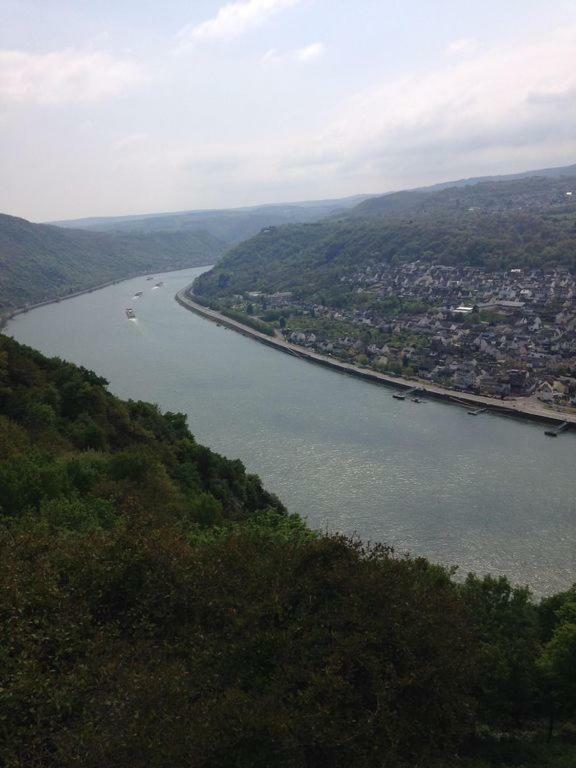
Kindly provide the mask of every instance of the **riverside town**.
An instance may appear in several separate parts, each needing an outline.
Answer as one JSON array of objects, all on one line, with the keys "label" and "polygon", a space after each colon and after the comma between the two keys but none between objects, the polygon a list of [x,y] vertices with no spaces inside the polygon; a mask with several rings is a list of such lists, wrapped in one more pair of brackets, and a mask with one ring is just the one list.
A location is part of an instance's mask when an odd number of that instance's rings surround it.
[{"label": "riverside town", "polygon": [[263,293],[251,292],[233,297],[233,308],[270,320],[279,317],[283,336],[289,341],[341,359],[388,373],[415,377],[457,390],[497,397],[522,396],[569,410],[576,406],[576,279],[569,271],[561,268],[547,270],[514,268],[497,272],[466,266],[431,265],[420,261],[393,266],[376,261],[340,278],[357,296],[363,307],[340,308],[298,299],[290,292]]}]

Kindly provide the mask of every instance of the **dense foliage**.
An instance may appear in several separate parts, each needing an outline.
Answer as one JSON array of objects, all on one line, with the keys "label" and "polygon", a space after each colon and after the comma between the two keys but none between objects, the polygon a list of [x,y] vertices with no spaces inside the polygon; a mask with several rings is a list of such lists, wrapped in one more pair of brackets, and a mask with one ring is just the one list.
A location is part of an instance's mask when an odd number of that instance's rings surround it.
[{"label": "dense foliage", "polygon": [[19,518],[25,514],[56,514],[53,503],[62,499],[79,509],[69,512],[81,516],[83,505],[87,505],[89,514],[113,522],[117,516],[137,506],[140,511],[156,515],[163,509],[167,519],[187,525],[196,521],[202,524],[244,519],[260,510],[284,510],[279,501],[264,491],[258,478],[246,474],[241,462],[227,460],[196,443],[187,428],[184,415],[169,413],[162,415],[155,406],[140,402],[123,402],[106,392],[105,381],[93,373],[58,360],[49,360],[4,336],[0,336],[0,512],[4,518]]},{"label": "dense foliage", "polygon": [[275,335],[274,327],[266,323],[243,312],[236,311],[225,307],[220,308],[216,304],[216,308],[225,316],[233,320],[237,321],[246,325],[261,333],[271,336]]},{"label": "dense foliage", "polygon": [[[552,715],[562,727],[576,712],[576,589],[535,604],[526,589],[513,589],[505,579],[470,577],[460,585],[442,568],[342,537],[314,534],[237,462],[227,460],[196,444],[181,414],[165,413],[142,402],[123,402],[106,392],[105,381],[89,371],[45,357],[0,335],[0,767],[5,768],[51,767],[197,768],[380,768],[446,766],[530,765],[568,767],[575,754],[570,745],[518,742],[515,730],[545,731],[539,720]],[[487,762],[461,763],[454,755],[459,745],[462,755],[486,756]],[[494,730],[512,735],[494,740]]]},{"label": "dense foliage", "polygon": [[150,271],[161,271],[214,263],[221,254],[224,247],[217,239],[205,232],[158,232],[147,234],[129,234],[119,235],[68,230],[50,226],[33,224],[22,219],[0,215],[0,316],[11,309],[25,305],[59,297],[103,283]]}]

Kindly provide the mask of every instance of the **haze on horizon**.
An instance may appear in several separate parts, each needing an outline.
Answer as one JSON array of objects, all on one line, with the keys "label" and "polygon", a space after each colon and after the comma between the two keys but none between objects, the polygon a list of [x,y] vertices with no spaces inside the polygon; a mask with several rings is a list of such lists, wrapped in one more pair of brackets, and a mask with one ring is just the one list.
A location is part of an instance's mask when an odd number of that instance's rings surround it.
[{"label": "haze on horizon", "polygon": [[569,1],[518,0],[474,2],[463,0],[283,0],[174,0],[164,5],[151,0],[128,0],[97,4],[88,0],[0,0],[2,27],[0,31],[0,211],[37,220],[237,206],[381,192],[463,177],[567,164],[576,161],[576,3]]}]

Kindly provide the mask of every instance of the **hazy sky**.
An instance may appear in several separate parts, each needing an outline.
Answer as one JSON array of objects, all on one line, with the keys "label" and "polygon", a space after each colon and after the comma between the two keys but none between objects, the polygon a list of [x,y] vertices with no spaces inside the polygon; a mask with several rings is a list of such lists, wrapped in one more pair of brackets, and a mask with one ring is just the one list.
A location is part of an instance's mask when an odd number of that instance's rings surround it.
[{"label": "hazy sky", "polygon": [[0,0],[0,211],[37,220],[254,204],[384,191],[484,173],[507,172],[576,162],[576,0],[230,0]]}]

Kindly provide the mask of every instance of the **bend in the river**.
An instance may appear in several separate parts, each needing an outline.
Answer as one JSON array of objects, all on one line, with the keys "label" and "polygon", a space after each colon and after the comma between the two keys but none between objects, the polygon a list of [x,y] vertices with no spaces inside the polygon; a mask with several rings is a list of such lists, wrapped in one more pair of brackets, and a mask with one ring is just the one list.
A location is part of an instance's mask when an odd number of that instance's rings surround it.
[{"label": "bend in the river", "polygon": [[[565,588],[576,579],[576,435],[568,433],[555,440],[546,439],[543,426],[487,414],[473,419],[464,410],[432,399],[424,404],[393,400],[391,390],[337,373],[279,353],[184,310],[172,298],[203,270],[192,269],[161,275],[164,287],[154,288],[155,281],[137,278],[18,316],[7,326],[7,333],[49,355],[58,355],[91,368],[109,379],[112,391],[122,396],[157,402],[162,408],[186,412],[196,439],[231,457],[240,457],[292,510],[305,516],[313,526],[357,533],[365,539],[383,541],[467,571],[504,573],[542,593]],[[128,321],[124,310],[133,306],[137,320]]]}]

